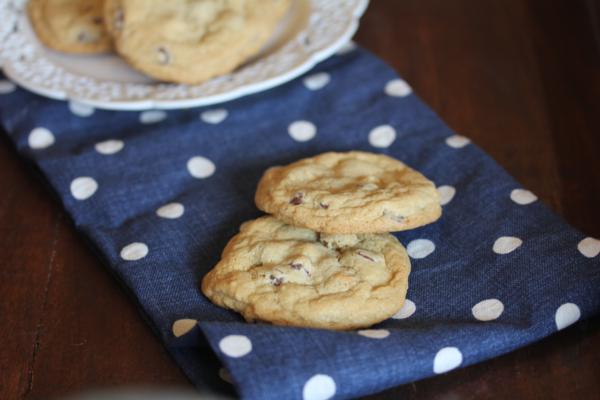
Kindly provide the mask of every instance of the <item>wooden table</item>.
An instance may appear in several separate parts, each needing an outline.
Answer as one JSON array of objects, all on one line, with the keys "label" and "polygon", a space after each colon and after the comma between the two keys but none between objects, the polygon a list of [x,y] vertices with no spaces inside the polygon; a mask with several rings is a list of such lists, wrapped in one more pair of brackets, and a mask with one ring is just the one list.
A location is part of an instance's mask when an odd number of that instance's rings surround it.
[{"label": "wooden table", "polygon": [[[454,130],[468,136],[489,153],[518,180],[567,221],[590,236],[600,237],[600,4],[592,0],[373,0],[362,22],[356,40],[392,65]],[[53,397],[97,387],[143,385],[190,388],[189,383],[142,320],[130,300],[97,259],[43,183],[17,154],[4,136],[0,145],[0,233],[0,297],[0,399]],[[600,317],[579,323],[543,341],[494,360],[384,392],[372,399],[487,399],[491,398],[598,399],[600,388]]]}]

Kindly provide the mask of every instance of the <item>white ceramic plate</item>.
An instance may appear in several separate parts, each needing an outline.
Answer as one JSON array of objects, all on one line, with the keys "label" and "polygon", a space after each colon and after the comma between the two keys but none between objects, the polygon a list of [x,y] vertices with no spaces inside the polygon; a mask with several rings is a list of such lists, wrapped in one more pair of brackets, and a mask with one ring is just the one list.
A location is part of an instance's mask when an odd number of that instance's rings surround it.
[{"label": "white ceramic plate", "polygon": [[0,0],[0,64],[8,77],[21,86],[31,91],[50,98],[75,101],[99,108],[121,110],[173,109],[208,105],[229,100],[268,89],[286,82],[309,70],[317,63],[327,58],[348,42],[358,28],[358,23],[368,4],[368,0],[294,0],[292,8],[269,43],[258,56],[230,74],[216,78],[199,85],[182,85],[157,82],[133,70],[121,59],[115,55],[69,55],[50,50],[40,44],[32,29],[24,8],[27,0]]}]

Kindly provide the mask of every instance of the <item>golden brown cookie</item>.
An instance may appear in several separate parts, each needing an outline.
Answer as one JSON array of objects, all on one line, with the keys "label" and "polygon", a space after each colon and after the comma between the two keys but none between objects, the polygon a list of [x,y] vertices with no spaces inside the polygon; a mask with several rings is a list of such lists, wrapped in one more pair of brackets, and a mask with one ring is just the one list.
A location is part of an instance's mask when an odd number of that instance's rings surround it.
[{"label": "golden brown cookie", "polygon": [[112,50],[112,40],[104,28],[103,19],[103,0],[30,0],[27,7],[28,12],[31,23],[40,41],[50,48],[63,52],[72,53],[90,54],[106,52]]},{"label": "golden brown cookie", "polygon": [[389,234],[333,235],[319,234],[311,230],[288,225],[270,216],[266,216],[245,223],[241,226],[240,233],[233,237],[224,250],[220,261],[202,280],[202,292],[214,303],[241,313],[248,321],[261,320],[281,325],[333,329],[349,329],[370,326],[390,317],[402,307],[407,291],[410,262],[405,249],[395,237]]},{"label": "golden brown cookie", "polygon": [[340,234],[363,233],[378,233],[407,230],[433,222],[441,216],[441,209],[439,195],[433,182],[401,162],[385,155],[354,151],[345,153],[327,153],[297,161],[286,166],[269,168],[260,180],[255,198],[258,208],[288,223],[321,232]]},{"label": "golden brown cookie", "polygon": [[133,67],[158,80],[182,83],[197,84],[217,76],[230,72],[257,53],[268,40],[289,7],[291,0],[175,0],[150,2],[145,0],[106,0],[105,15],[109,32],[113,35],[117,50]]}]

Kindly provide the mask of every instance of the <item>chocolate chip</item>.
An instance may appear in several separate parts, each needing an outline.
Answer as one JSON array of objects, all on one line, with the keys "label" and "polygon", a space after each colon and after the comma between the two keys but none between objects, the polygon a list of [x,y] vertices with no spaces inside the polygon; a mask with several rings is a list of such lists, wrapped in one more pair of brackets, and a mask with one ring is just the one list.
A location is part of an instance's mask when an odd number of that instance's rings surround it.
[{"label": "chocolate chip", "polygon": [[94,17],[92,21],[95,25],[98,25],[102,24],[103,20],[103,18],[98,16],[96,17]]},{"label": "chocolate chip", "polygon": [[91,43],[96,42],[98,38],[94,35],[87,31],[81,31],[78,35],[77,37],[77,41],[83,43]]},{"label": "chocolate chip", "polygon": [[319,204],[321,208],[326,209],[330,208],[329,207],[329,205],[325,203],[321,202]]},{"label": "chocolate chip", "polygon": [[303,268],[303,264],[299,263],[290,263],[290,266],[292,269],[299,270]]},{"label": "chocolate chip", "polygon": [[318,239],[319,242],[326,247],[330,248],[332,243],[327,240],[327,237],[323,237],[323,235],[319,234]]},{"label": "chocolate chip", "polygon": [[270,275],[269,278],[271,282],[274,286],[280,286],[283,282],[284,281],[283,277],[275,277],[274,275]]},{"label": "chocolate chip", "polygon": [[158,49],[157,47],[157,59],[158,63],[162,65],[166,65],[170,63],[170,55],[167,49],[163,47],[159,47]]},{"label": "chocolate chip", "polygon": [[369,256],[360,251],[357,251],[357,254],[362,257],[369,260],[369,261],[374,262],[375,262],[375,260]]},{"label": "chocolate chip", "polygon": [[116,30],[120,31],[123,29],[124,23],[124,13],[122,8],[119,8],[115,10],[113,18],[113,26]]},{"label": "chocolate chip", "polygon": [[406,218],[404,216],[400,215],[388,210],[385,210],[383,213],[384,216],[395,221],[396,222],[400,223],[404,222]]},{"label": "chocolate chip", "polygon": [[302,192],[299,192],[294,195],[294,196],[289,202],[290,204],[295,205],[299,205],[303,203],[303,199],[304,195]]}]

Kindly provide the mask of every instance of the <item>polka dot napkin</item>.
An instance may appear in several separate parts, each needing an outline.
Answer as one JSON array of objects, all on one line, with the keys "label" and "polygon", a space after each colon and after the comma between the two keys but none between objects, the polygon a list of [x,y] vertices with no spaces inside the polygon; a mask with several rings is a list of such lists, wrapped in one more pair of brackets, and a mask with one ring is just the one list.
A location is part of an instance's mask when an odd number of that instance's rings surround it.
[{"label": "polka dot napkin", "polygon": [[[561,221],[464,136],[453,133],[412,92],[410,86],[376,58],[360,49],[346,49],[345,53],[331,57],[303,77],[267,92],[208,108],[170,111],[114,112],[96,110],[83,104],[48,100],[29,93],[4,80],[0,81],[0,120],[21,154],[35,162],[54,188],[78,228],[99,249],[110,269],[132,290],[143,313],[182,369],[200,389],[236,392],[245,399],[307,399],[350,398],[485,360],[542,338],[600,310],[600,241],[583,235]],[[197,289],[201,277],[216,263],[225,244],[242,222],[260,215],[252,200],[259,177],[267,167],[326,151],[355,149],[380,152],[394,156],[419,170],[436,182],[443,202],[443,217],[437,223],[397,235],[407,248],[413,264],[407,302],[392,318],[366,330],[338,332],[247,324],[238,315],[212,305]]]}]

